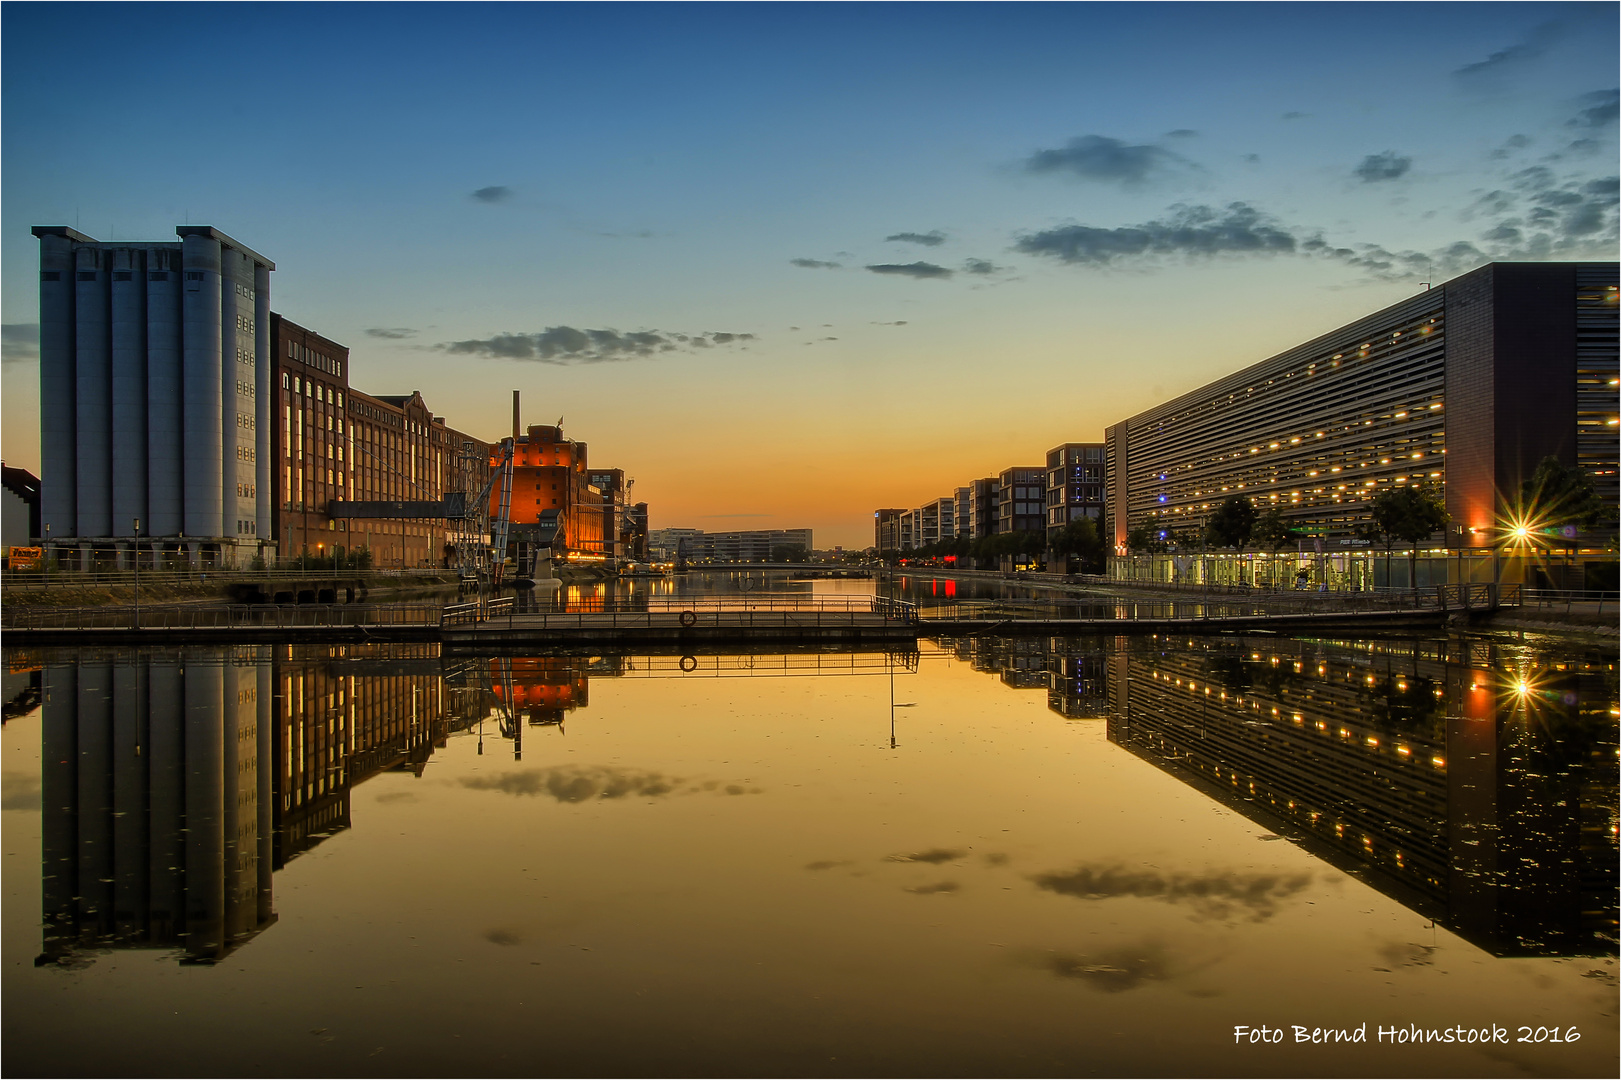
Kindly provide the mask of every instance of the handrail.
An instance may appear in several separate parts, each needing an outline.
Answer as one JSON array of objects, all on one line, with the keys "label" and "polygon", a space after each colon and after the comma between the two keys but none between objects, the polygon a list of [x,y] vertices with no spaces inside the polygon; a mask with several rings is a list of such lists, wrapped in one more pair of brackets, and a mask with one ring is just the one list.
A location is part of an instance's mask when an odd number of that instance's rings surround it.
[{"label": "handrail", "polygon": [[77,630],[122,629],[194,630],[240,628],[271,628],[432,626],[440,621],[441,611],[439,605],[373,605],[345,604],[271,605],[160,605],[142,604],[137,610],[133,605],[8,608],[0,610],[0,625],[12,630]]}]

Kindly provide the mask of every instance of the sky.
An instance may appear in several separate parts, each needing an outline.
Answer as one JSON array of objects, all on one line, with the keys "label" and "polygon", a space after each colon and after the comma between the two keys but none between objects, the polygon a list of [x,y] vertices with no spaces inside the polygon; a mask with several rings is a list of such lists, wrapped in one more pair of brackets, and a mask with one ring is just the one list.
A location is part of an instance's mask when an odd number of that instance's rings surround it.
[{"label": "sky", "polygon": [[37,224],[68,224],[100,240],[172,240],[177,224],[210,224],[273,260],[272,310],[349,347],[351,383],[374,395],[418,391],[454,427],[492,440],[510,431],[511,390],[522,390],[524,423],[563,423],[597,467],[625,468],[655,528],[814,528],[816,546],[870,546],[875,508],[915,506],[1009,467],[1038,464],[1056,444],[1100,440],[1106,426],[1493,259],[1617,258],[1617,5],[1608,3],[1296,4],[8,4],[0,9],[0,323],[0,447],[8,464],[38,470]]}]

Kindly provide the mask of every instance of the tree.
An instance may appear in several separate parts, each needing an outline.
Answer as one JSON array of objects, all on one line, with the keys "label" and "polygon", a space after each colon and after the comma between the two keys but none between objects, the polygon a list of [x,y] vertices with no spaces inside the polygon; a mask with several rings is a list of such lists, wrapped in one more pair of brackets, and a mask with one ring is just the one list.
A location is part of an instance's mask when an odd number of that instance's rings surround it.
[{"label": "tree", "polygon": [[1530,478],[1523,483],[1515,513],[1521,528],[1558,536],[1569,560],[1574,563],[1578,531],[1615,526],[1617,508],[1604,502],[1594,488],[1591,478],[1577,468],[1567,468],[1552,454],[1540,462]]},{"label": "tree", "polygon": [[1233,548],[1241,552],[1251,540],[1258,517],[1258,512],[1249,498],[1242,495],[1232,495],[1222,502],[1206,525],[1206,538],[1212,546]]},{"label": "tree", "polygon": [[1128,551],[1135,554],[1164,552],[1166,546],[1163,540],[1159,537],[1159,531],[1151,525],[1140,525],[1128,531],[1126,542]]},{"label": "tree", "polygon": [[1096,522],[1088,518],[1082,518],[1071,522],[1054,534],[1050,546],[1055,555],[1065,556],[1067,569],[1067,559],[1072,556],[1077,559],[1082,572],[1095,573],[1101,572],[1105,558],[1104,545]]},{"label": "tree", "polygon": [[1294,541],[1294,534],[1279,507],[1272,507],[1257,520],[1253,532],[1253,538],[1256,543],[1269,549],[1272,553],[1274,563],[1271,573],[1275,585],[1277,578],[1275,562],[1277,553]]},{"label": "tree", "polygon": [[1374,528],[1384,536],[1405,541],[1409,544],[1410,584],[1416,597],[1416,560],[1417,544],[1445,526],[1449,518],[1443,503],[1420,485],[1401,485],[1385,489],[1371,501],[1371,514]]}]

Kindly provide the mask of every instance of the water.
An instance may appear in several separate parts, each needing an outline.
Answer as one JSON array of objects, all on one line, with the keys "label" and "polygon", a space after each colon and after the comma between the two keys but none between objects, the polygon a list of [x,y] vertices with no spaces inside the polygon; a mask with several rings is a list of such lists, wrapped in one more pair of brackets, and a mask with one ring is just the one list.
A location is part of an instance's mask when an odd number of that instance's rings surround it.
[{"label": "water", "polygon": [[[443,661],[427,646],[8,650],[4,769],[5,1070],[12,1075],[1600,1075],[1617,1060],[1615,930],[1617,687],[1614,654],[1475,639],[1345,641],[1225,637],[924,642],[919,651],[546,656]],[[1506,1044],[1381,1044],[1379,1027],[1504,1029]],[[1293,1027],[1359,1030],[1368,1043],[1295,1043]],[[1234,1042],[1234,1025],[1284,1029],[1281,1043]]]}]

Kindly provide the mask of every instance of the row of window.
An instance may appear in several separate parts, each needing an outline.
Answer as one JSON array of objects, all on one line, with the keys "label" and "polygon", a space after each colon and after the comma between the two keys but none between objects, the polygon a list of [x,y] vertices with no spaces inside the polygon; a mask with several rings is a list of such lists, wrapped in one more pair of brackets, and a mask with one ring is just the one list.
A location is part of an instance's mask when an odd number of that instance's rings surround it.
[{"label": "row of window", "polygon": [[251,430],[256,429],[256,417],[251,414],[237,413],[237,427]]},{"label": "row of window", "polygon": [[252,398],[256,397],[256,387],[254,383],[236,380],[236,391],[239,396]]},{"label": "row of window", "polygon": [[236,321],[236,327],[239,331],[251,333],[255,330],[255,322],[253,318],[239,314],[235,317]]},{"label": "row of window", "polygon": [[252,498],[256,497],[256,484],[250,484],[239,483],[236,485],[237,491],[238,498]]},{"label": "row of window", "polygon": [[256,452],[255,448],[250,446],[238,445],[236,451],[236,456],[238,460],[250,463],[256,462]]},{"label": "row of window", "polygon": [[256,535],[256,521],[239,519],[237,522],[237,535]]},{"label": "row of window", "polygon": [[288,354],[289,358],[319,369],[337,378],[343,378],[342,362],[291,340],[288,344]]}]

